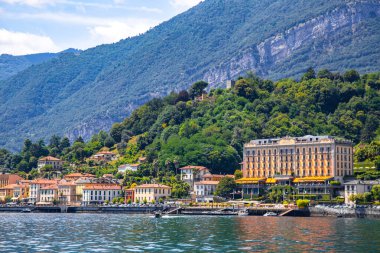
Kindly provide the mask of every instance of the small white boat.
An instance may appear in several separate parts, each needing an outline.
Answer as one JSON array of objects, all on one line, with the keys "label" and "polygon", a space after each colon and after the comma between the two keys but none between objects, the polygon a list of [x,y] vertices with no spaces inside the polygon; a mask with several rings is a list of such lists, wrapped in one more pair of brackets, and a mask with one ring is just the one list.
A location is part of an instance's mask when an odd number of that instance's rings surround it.
[{"label": "small white boat", "polygon": [[273,212],[268,212],[266,213],[262,216],[267,216],[265,217],[270,216],[278,216],[277,213]]},{"label": "small white boat", "polygon": [[21,210],[21,213],[30,213],[31,211],[31,209],[27,208],[25,208]]},{"label": "small white boat", "polygon": [[249,215],[248,210],[239,210],[238,212],[238,216],[248,216]]}]

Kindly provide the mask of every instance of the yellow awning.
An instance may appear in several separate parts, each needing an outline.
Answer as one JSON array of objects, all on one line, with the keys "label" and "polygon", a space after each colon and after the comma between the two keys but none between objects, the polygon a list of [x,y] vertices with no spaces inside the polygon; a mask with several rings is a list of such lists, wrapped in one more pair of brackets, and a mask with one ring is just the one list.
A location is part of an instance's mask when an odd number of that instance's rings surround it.
[{"label": "yellow awning", "polygon": [[236,183],[239,184],[256,184],[260,182],[265,181],[265,178],[243,178],[236,180]]},{"label": "yellow awning", "polygon": [[330,176],[310,176],[312,177],[295,178],[293,182],[295,183],[310,182],[326,182],[324,181],[334,178]]},{"label": "yellow awning", "polygon": [[267,178],[265,183],[268,184],[273,184],[277,183],[277,180],[274,178]]}]

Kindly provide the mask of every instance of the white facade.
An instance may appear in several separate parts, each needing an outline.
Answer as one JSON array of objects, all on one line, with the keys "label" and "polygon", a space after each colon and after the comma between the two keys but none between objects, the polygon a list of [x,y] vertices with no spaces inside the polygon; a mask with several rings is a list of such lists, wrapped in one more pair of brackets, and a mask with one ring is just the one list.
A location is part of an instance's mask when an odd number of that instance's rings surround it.
[{"label": "white facade", "polygon": [[83,195],[82,202],[86,204],[100,204],[105,202],[106,201],[111,201],[115,198],[121,196],[122,190],[121,192],[121,187],[117,185],[96,185],[92,186],[87,186],[83,188]]},{"label": "white facade", "polygon": [[214,192],[216,191],[217,186],[219,183],[219,181],[199,181],[201,182],[196,182],[194,185],[194,191],[196,198],[196,202],[208,202],[213,201],[214,196]]},{"label": "white facade", "polygon": [[351,195],[362,194],[367,192],[371,192],[373,186],[376,185],[380,185],[380,180],[366,181],[358,180],[354,180],[344,184],[345,188],[345,203],[348,204],[354,204],[349,199]]}]

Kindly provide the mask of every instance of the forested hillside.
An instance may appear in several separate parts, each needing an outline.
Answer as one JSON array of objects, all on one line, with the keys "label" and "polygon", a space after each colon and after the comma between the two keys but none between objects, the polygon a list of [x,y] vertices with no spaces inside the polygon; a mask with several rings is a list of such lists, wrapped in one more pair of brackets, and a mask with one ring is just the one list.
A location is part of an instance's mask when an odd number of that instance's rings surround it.
[{"label": "forested hillside", "polygon": [[[252,74],[237,79],[234,89],[212,89],[203,100],[198,97],[208,85],[204,82],[195,82],[188,91],[174,92],[163,98],[153,99],[135,111],[121,123],[115,123],[109,133],[103,131],[93,136],[86,144],[80,137],[71,145],[68,139],[53,136],[47,146],[42,141],[34,143],[26,139],[21,154],[12,154],[5,150],[0,150],[0,167],[8,167],[19,172],[28,173],[36,166],[38,157],[49,154],[60,157],[68,162],[66,169],[72,170],[68,163],[76,163],[80,171],[101,173],[116,173],[117,165],[125,163],[135,163],[139,157],[146,156],[148,161],[138,173],[140,178],[162,176],[175,172],[177,168],[190,164],[207,166],[214,173],[234,173],[242,159],[242,148],[244,143],[255,138],[313,135],[331,135],[351,139],[355,144],[355,162],[365,162],[380,169],[380,73],[368,74],[361,77],[353,70],[342,74],[321,70],[316,74],[311,68],[299,82],[289,79],[276,82],[261,79]],[[109,165],[97,166],[85,159],[103,148],[109,149],[120,155],[119,160]],[[380,172],[372,171],[368,177],[380,177]]]},{"label": "forested hillside", "polygon": [[46,140],[53,134],[67,135],[72,142],[80,135],[87,140],[101,129],[109,130],[113,122],[120,121],[131,113],[134,109],[155,97],[164,96],[171,92],[186,89],[196,80],[204,80],[210,83],[210,87],[220,86],[225,80],[234,78],[251,70],[263,78],[300,77],[309,66],[328,68],[335,71],[355,68],[361,73],[378,70],[380,66],[379,30],[380,22],[380,1],[316,0],[310,1],[298,0],[206,0],[188,11],[154,28],[140,36],[126,39],[114,44],[100,46],[85,51],[78,55],[66,54],[47,62],[31,67],[4,81],[0,81],[0,146],[17,150],[25,138],[36,140],[42,138]]},{"label": "forested hillside", "polygon": [[81,51],[74,49],[68,49],[58,53],[44,53],[25,55],[20,56],[16,56],[5,54],[0,55],[0,80],[4,80],[24,70],[33,65],[37,65],[47,61],[53,58],[59,57],[61,55],[65,53],[78,53]]}]

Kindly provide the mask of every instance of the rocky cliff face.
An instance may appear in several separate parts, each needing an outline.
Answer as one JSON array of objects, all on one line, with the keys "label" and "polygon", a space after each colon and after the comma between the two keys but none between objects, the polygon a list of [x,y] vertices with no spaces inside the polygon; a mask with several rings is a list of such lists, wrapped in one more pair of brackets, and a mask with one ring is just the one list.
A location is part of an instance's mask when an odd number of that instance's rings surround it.
[{"label": "rocky cliff face", "polygon": [[[338,33],[349,31],[353,36],[357,31],[358,25],[364,20],[380,16],[380,1],[356,1],[354,2],[348,2],[345,7],[336,9],[324,15],[319,16],[290,28],[282,33],[277,34],[243,51],[239,55],[228,60],[215,67],[206,73],[202,78],[213,86],[217,86],[232,78],[245,73],[250,69],[261,76],[267,76],[272,68],[285,61],[292,56],[295,51],[314,41],[322,39],[325,41],[323,50],[327,52],[335,48],[329,48],[329,40]],[[313,51],[313,48],[308,49]]]}]

